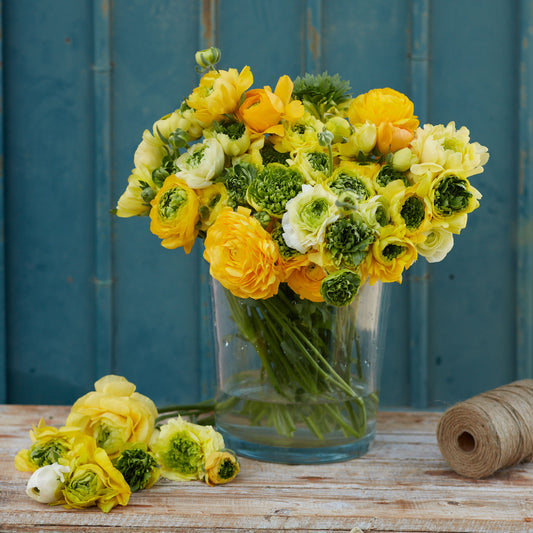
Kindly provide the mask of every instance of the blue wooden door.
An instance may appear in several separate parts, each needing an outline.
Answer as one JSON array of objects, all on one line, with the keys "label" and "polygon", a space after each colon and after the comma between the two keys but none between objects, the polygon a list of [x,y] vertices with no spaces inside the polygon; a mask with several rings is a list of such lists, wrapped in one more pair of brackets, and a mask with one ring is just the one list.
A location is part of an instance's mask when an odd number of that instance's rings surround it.
[{"label": "blue wooden door", "polygon": [[123,220],[109,215],[127,182],[142,132],[161,116],[175,109],[198,82],[194,69],[194,51],[214,44],[222,50],[222,67],[251,65],[256,87],[274,83],[280,75],[328,71],[350,80],[354,95],[376,87],[391,87],[410,95],[421,123],[455,123],[469,127],[472,139],[488,146],[492,158],[473,184],[484,194],[480,205],[444,262],[430,265],[419,261],[409,272],[402,285],[394,285],[382,384],[384,406],[441,407],[500,384],[533,374],[533,199],[532,195],[533,119],[533,0],[505,0],[196,0],[4,0],[2,7],[3,48],[2,121],[3,148],[0,214],[2,218],[0,400],[11,403],[71,403],[106,372],[124,374],[158,403],[191,402],[211,396],[214,383],[214,361],[206,265],[199,245],[190,255],[162,248],[143,218]]}]

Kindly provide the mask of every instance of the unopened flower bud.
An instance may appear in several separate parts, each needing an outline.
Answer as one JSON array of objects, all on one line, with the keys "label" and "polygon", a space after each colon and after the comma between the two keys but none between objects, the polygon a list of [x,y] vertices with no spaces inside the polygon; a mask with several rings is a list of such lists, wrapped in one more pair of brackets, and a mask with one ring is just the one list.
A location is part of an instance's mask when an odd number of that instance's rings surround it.
[{"label": "unopened flower bud", "polygon": [[349,137],[351,134],[351,127],[348,121],[341,117],[332,117],[326,122],[326,126],[327,130],[333,134],[333,143],[338,143]]},{"label": "unopened flower bud", "polygon": [[326,146],[331,145],[332,141],[333,143],[334,136],[332,132],[325,129],[317,134],[318,140],[320,146]]},{"label": "unopened flower bud", "polygon": [[221,53],[219,49],[215,47],[210,47],[210,48],[196,52],[195,57],[196,62],[201,69],[207,69],[212,68],[215,64],[219,62],[221,57]]},{"label": "unopened flower bud", "polygon": [[418,159],[416,156],[409,148],[405,147],[395,152],[392,157],[392,166],[396,171],[403,172],[408,171],[412,164],[418,163]]},{"label": "unopened flower bud", "polygon": [[189,140],[189,136],[187,132],[183,130],[178,128],[169,135],[168,140],[170,145],[174,148],[182,148],[186,146]]},{"label": "unopened flower bud", "polygon": [[41,503],[52,503],[58,500],[60,496],[60,492],[65,482],[64,473],[70,472],[70,467],[56,463],[44,466],[36,470],[32,475],[28,481],[26,491],[27,495]]}]

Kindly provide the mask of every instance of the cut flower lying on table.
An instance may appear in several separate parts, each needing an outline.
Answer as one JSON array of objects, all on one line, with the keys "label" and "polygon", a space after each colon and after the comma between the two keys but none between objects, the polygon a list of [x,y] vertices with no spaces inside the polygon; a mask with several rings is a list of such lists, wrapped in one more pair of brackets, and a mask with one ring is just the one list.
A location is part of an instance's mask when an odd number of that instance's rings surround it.
[{"label": "cut flower lying on table", "polygon": [[239,473],[239,464],[234,454],[224,448],[223,437],[210,426],[201,426],[178,417],[171,419],[161,426],[156,424],[158,413],[154,403],[147,397],[134,391],[136,386],[121,376],[108,375],[95,382],[95,390],[86,394],[75,402],[64,426],[60,428],[47,426],[43,419],[30,433],[32,444],[29,449],[20,450],[15,457],[15,466],[19,471],[33,472],[27,484],[27,494],[39,502],[80,509],[97,505],[105,513],[117,505],[127,505],[132,492],[150,488],[161,476],[174,480],[203,480],[210,485],[228,483]]},{"label": "cut flower lying on table", "polygon": [[114,213],[121,217],[149,215],[151,231],[162,239],[161,245],[170,249],[182,247],[189,254],[197,238],[203,239],[212,277],[239,298],[267,299],[277,294],[281,284],[287,284],[300,298],[341,306],[349,304],[365,282],[401,282],[404,271],[421,255],[431,262],[441,261],[453,247],[453,237],[467,225],[467,215],[478,207],[481,194],[470,184],[469,177],[481,173],[489,155],[486,147],[470,140],[468,129],[454,124],[420,127],[411,100],[391,88],[375,89],[352,99],[349,84],[336,75],[306,75],[293,81],[286,75],[280,77],[275,87],[251,88],[254,80],[250,68],[215,70],[221,51],[213,48],[196,53],[197,64],[207,72],[178,109],[154,123],[152,131],[146,130],[134,156],[134,168]]}]

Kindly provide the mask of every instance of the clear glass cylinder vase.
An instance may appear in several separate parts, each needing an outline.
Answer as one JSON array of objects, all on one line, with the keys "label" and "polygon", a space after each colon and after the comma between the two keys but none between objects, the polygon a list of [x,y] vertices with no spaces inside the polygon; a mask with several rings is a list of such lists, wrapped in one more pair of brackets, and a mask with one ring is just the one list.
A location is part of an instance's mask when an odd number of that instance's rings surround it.
[{"label": "clear glass cylinder vase", "polygon": [[374,437],[379,397],[379,385],[388,302],[386,284],[363,285],[352,303],[343,308],[301,299],[283,283],[277,295],[265,300],[241,299],[211,279],[217,353],[217,380],[216,425],[224,437],[226,446],[242,456],[265,461],[292,464],[326,463],[347,460],[366,453]]}]

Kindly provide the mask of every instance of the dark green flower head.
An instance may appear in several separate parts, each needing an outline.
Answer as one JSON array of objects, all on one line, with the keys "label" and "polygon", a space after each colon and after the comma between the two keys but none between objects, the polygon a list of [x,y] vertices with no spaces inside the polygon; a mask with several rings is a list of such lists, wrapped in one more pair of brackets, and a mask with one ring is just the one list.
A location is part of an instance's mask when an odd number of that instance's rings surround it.
[{"label": "dark green flower head", "polygon": [[287,160],[290,159],[290,153],[286,152],[280,152],[275,149],[273,145],[269,143],[265,143],[265,146],[260,150],[260,154],[262,158],[263,165],[267,165],[271,163],[278,163],[287,166]]},{"label": "dark green flower head", "polygon": [[281,218],[285,210],[286,203],[291,199],[301,192],[304,181],[303,177],[298,171],[277,163],[272,163],[265,166],[248,188],[247,195],[247,201],[251,205],[258,211],[262,210],[277,218]]},{"label": "dark green flower head", "polygon": [[321,283],[321,294],[324,300],[328,305],[339,306],[344,306],[350,304],[354,299],[357,294],[361,283],[361,279],[359,275],[352,271],[347,269],[342,269],[327,276]]},{"label": "dark green flower head", "polygon": [[364,182],[359,177],[345,173],[339,173],[333,182],[328,186],[332,191],[338,195],[346,190],[353,191],[360,201],[367,200],[371,195],[371,194]]},{"label": "dark green flower head", "polygon": [[376,178],[377,184],[382,187],[386,187],[390,182],[397,180],[402,180],[406,187],[410,185],[409,181],[405,173],[395,170],[392,166],[388,165],[384,165],[379,172]]},{"label": "dark green flower head", "polygon": [[295,79],[292,96],[302,101],[307,111],[324,122],[326,112],[332,108],[347,102],[351,98],[350,89],[350,84],[347,80],[342,80],[338,74],[330,75],[326,72],[319,75],[307,74]]},{"label": "dark green flower head", "polygon": [[422,199],[416,196],[409,196],[404,203],[401,209],[400,213],[405,222],[406,226],[410,230],[415,230],[419,228],[425,217],[425,205]]},{"label": "dark green flower head", "polygon": [[231,207],[243,206],[247,206],[246,193],[249,186],[255,178],[257,174],[257,169],[252,163],[241,162],[235,164],[232,168],[227,168],[218,180],[224,184],[227,190],[229,199],[228,202]]},{"label": "dark green flower head", "polygon": [[451,175],[442,179],[435,190],[434,203],[437,212],[441,215],[446,216],[450,216],[456,213],[463,211],[468,207],[472,194],[468,189],[468,181],[457,176]]},{"label": "dark green flower head", "polygon": [[300,254],[296,249],[292,248],[287,245],[283,235],[284,230],[281,224],[278,224],[275,228],[272,233],[272,237],[275,243],[277,244],[281,257],[286,260],[290,259],[290,258]]},{"label": "dark green flower head", "polygon": [[148,451],[146,445],[138,443],[130,448],[123,451],[120,456],[113,460],[113,465],[122,473],[132,492],[148,488],[159,478],[159,468],[156,460],[154,454]]},{"label": "dark green flower head", "polygon": [[362,220],[354,217],[347,217],[339,219],[328,226],[325,237],[325,248],[331,253],[334,263],[338,266],[354,267],[360,264],[364,258],[369,247],[375,239],[374,233]]}]

